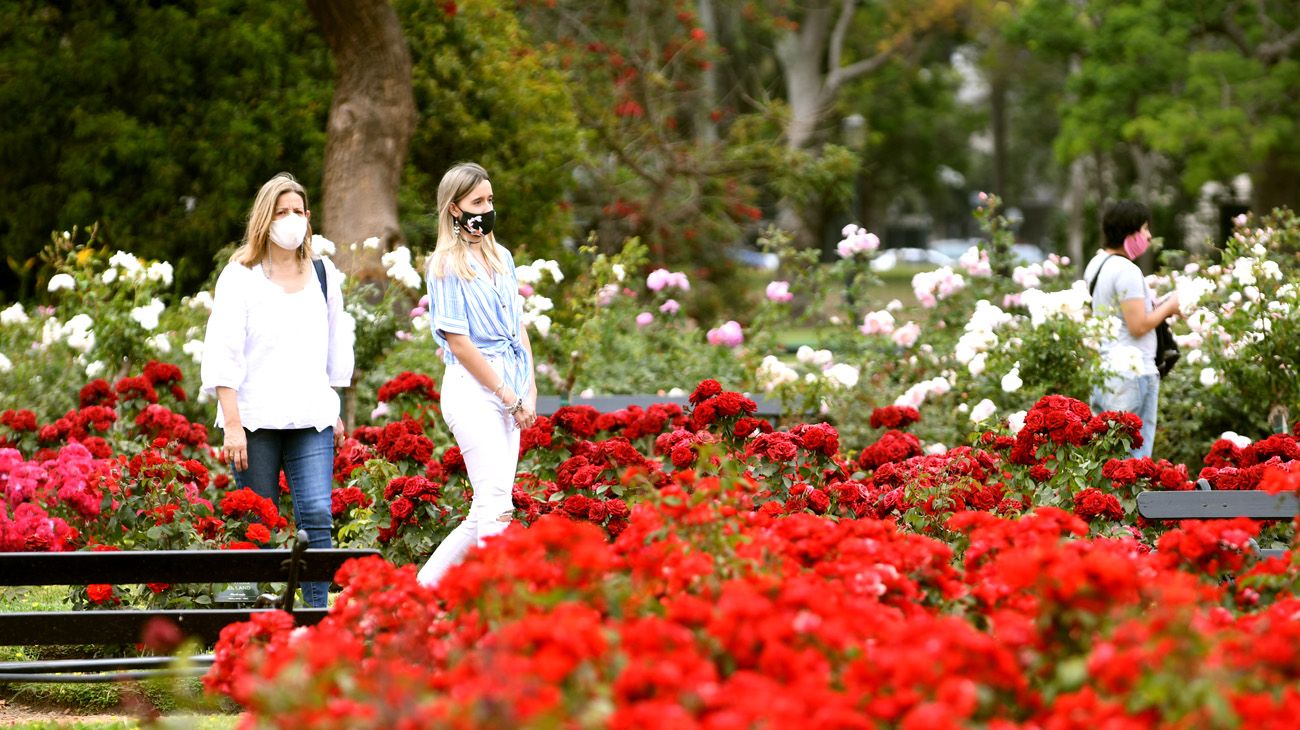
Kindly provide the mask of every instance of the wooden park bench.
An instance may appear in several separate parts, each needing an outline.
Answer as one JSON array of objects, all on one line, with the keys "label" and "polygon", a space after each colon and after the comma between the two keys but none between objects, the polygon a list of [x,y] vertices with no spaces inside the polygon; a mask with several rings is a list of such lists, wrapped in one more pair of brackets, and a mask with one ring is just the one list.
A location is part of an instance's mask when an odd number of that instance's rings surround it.
[{"label": "wooden park bench", "polygon": [[[559,396],[539,396],[537,403],[537,414],[550,416],[563,406],[568,405],[572,406],[585,405],[593,407],[603,414],[637,406],[644,409],[656,404],[675,404],[689,410],[689,397],[685,395],[677,396],[639,394],[637,395],[605,395],[586,398],[563,398]],[[760,418],[777,419],[787,414],[779,400],[762,397],[753,398],[758,407],[754,415]]]},{"label": "wooden park bench", "polygon": [[[1259,520],[1294,519],[1300,512],[1300,501],[1295,494],[1274,494],[1259,490],[1213,490],[1208,481],[1202,479],[1197,481],[1197,489],[1184,491],[1144,491],[1138,494],[1137,504],[1139,514],[1146,519],[1178,520],[1197,519],[1227,519],[1243,517]],[[1285,549],[1261,549],[1252,541],[1259,558],[1278,557],[1284,553]]]},{"label": "wooden park bench", "polygon": [[[17,553],[0,553],[0,586],[37,586],[164,583],[179,584],[225,584],[250,581],[286,583],[283,595],[263,594],[253,606],[205,609],[159,610],[132,608],[26,612],[0,612],[0,645],[18,646],[138,644],[144,628],[153,619],[172,621],[185,636],[197,638],[204,646],[214,646],[223,627],[249,619],[256,613],[277,609],[289,612],[299,626],[317,624],[329,611],[324,608],[294,608],[294,594],[302,581],[330,581],[347,559],[380,555],[377,550],[345,549],[308,549],[306,531],[299,531],[292,549]],[[196,676],[212,664],[212,654],[191,657],[184,667],[172,667],[172,657],[139,657],[0,662],[0,682],[94,682],[131,680],[162,676]]]}]

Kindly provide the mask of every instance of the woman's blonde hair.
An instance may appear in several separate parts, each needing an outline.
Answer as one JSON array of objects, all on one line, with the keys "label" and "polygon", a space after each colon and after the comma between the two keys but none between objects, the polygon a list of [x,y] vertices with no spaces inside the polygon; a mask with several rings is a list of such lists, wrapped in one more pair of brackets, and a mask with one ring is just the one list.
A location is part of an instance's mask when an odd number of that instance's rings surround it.
[{"label": "woman's blonde hair", "polygon": [[[290,173],[281,172],[262,185],[250,210],[244,242],[232,255],[232,260],[250,268],[262,261],[266,254],[270,229],[279,197],[285,193],[295,193],[302,197],[304,211],[310,210],[306,190]],[[313,258],[311,247],[313,232],[308,218],[308,225],[302,246],[298,250],[298,256],[300,260]]]},{"label": "woman's blonde hair", "polygon": [[[453,166],[444,174],[438,187],[437,202],[438,232],[436,247],[429,259],[429,274],[443,278],[449,270],[462,279],[473,280],[475,275],[470,265],[469,245],[455,233],[455,216],[450,212],[451,203],[457,203],[472,192],[479,184],[488,179],[487,171],[481,166],[472,162],[461,162]],[[506,274],[506,260],[498,252],[494,234],[488,233],[479,244],[488,267],[493,273]]]}]

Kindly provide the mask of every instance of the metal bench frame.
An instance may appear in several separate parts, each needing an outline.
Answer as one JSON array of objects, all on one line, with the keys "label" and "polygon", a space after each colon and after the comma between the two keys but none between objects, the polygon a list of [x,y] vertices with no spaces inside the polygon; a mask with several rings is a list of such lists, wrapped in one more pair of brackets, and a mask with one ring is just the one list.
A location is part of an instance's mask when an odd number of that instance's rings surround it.
[{"label": "metal bench frame", "polygon": [[[380,555],[377,550],[341,549],[308,549],[306,531],[298,531],[292,549],[25,553],[0,553],[0,586],[12,586],[171,583],[287,582],[283,595],[264,594],[253,608],[163,610],[121,609],[0,613],[0,646],[132,644],[140,641],[143,626],[157,617],[174,622],[186,636],[196,637],[207,646],[215,644],[223,627],[252,618],[255,614],[277,609],[290,613],[298,626],[317,624],[329,611],[324,608],[294,608],[295,592],[302,581],[329,581],[347,559]],[[141,657],[0,662],[0,682],[114,682],[164,676],[199,676],[212,664],[213,656],[208,654],[190,657],[178,665],[172,657]]]},{"label": "metal bench frame", "polygon": [[[1143,518],[1169,520],[1200,519],[1227,519],[1243,517],[1259,520],[1294,519],[1300,512],[1300,499],[1294,494],[1274,494],[1259,490],[1214,490],[1206,479],[1197,481],[1197,489],[1182,491],[1144,491],[1138,494],[1137,501],[1138,512]],[[1252,538],[1252,544],[1259,558],[1279,557],[1287,551],[1281,549],[1260,549]]]}]

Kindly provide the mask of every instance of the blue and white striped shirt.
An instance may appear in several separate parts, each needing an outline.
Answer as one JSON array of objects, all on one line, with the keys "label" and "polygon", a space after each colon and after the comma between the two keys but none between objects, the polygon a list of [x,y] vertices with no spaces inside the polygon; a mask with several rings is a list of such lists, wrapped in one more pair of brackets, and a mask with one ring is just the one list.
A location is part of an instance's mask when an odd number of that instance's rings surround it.
[{"label": "blue and white striped shirt", "polygon": [[432,270],[425,272],[430,304],[430,315],[434,337],[443,350],[443,362],[454,365],[457,361],[443,333],[467,335],[474,346],[486,357],[504,359],[504,381],[516,394],[525,395],[531,383],[531,363],[520,339],[522,304],[513,258],[509,251],[498,244],[496,251],[506,259],[508,273],[494,277],[471,255],[468,260],[476,276],[472,281],[463,280],[448,267],[438,277]]}]

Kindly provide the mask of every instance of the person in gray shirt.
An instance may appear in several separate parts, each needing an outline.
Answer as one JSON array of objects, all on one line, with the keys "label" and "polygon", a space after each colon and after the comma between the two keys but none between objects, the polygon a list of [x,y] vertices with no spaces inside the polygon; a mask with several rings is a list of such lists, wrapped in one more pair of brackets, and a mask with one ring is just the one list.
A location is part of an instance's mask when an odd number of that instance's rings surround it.
[{"label": "person in gray shirt", "polygon": [[1157,405],[1160,379],[1155,363],[1156,338],[1155,327],[1180,310],[1176,293],[1156,302],[1135,260],[1146,251],[1150,243],[1150,210],[1143,204],[1129,199],[1112,203],[1104,212],[1102,225],[1103,247],[1085,267],[1084,278],[1092,293],[1092,308],[1095,315],[1115,317],[1118,321],[1118,336],[1101,344],[1101,355],[1111,370],[1105,383],[1093,391],[1091,405],[1094,411],[1127,411],[1142,419],[1142,443],[1131,449],[1132,458],[1151,457],[1157,417]]}]

